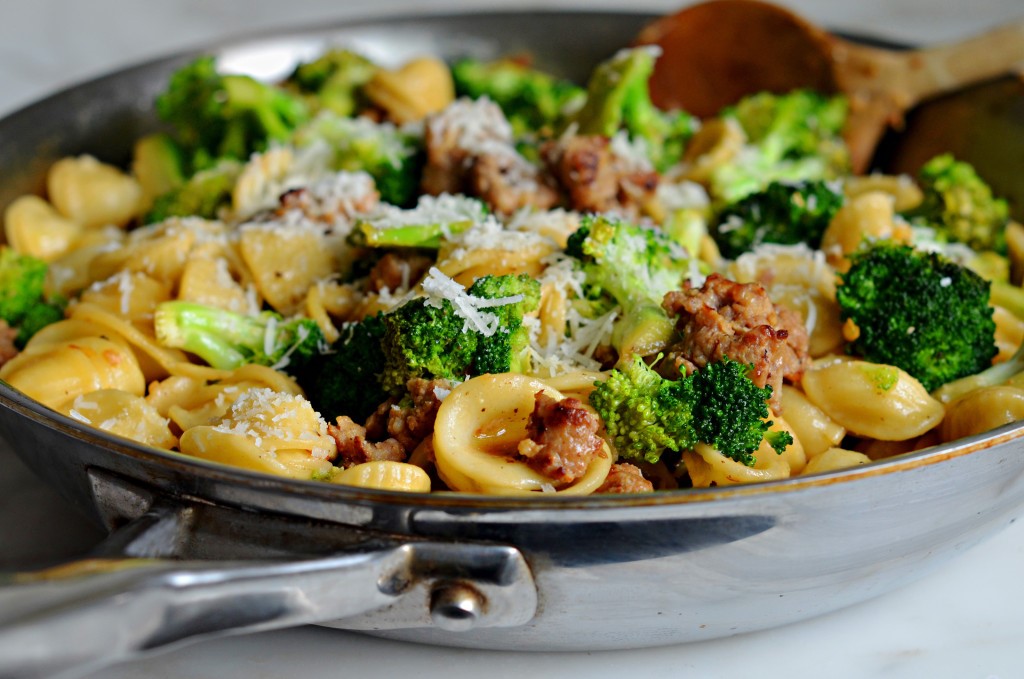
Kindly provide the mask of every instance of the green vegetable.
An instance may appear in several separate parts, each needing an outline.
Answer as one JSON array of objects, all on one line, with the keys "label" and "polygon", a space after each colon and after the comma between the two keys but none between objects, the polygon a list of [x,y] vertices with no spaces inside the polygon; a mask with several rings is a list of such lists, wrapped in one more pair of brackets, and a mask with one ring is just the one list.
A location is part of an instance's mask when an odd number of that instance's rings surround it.
[{"label": "green vegetable", "polygon": [[421,136],[387,123],[377,123],[366,118],[346,118],[330,112],[324,112],[296,131],[293,142],[300,148],[316,143],[326,143],[332,151],[331,167],[336,170],[364,171],[371,175],[383,202],[403,207],[416,203],[424,161]]},{"label": "green vegetable", "polygon": [[786,94],[759,93],[746,98],[722,112],[721,117],[738,124],[745,134],[747,143],[732,161],[722,164],[712,174],[710,185],[711,196],[722,204],[734,203],[745,196],[763,189],[774,181],[799,181],[817,179],[835,179],[849,172],[849,156],[841,135],[847,112],[847,100],[842,97],[828,97],[806,90],[796,90]]},{"label": "green vegetable", "polygon": [[221,369],[233,369],[246,364],[266,365],[291,372],[324,350],[326,343],[317,323],[308,318],[283,319],[280,314],[268,311],[253,315],[239,313],[186,301],[177,300],[157,304],[154,320],[156,337],[161,346],[180,349],[196,355],[213,367]]},{"label": "green vegetable", "polygon": [[357,422],[365,420],[387,396],[377,377],[384,369],[385,358],[381,343],[385,333],[385,326],[379,315],[367,317],[359,322],[345,324],[341,329],[341,337],[325,351],[306,362],[298,375],[298,379],[313,407],[330,422],[339,415],[347,415]]},{"label": "green vegetable", "polygon": [[513,59],[503,59],[487,62],[466,57],[454,63],[452,72],[456,95],[473,98],[488,97],[502,109],[517,135],[533,132],[554,130],[567,113],[582,103],[586,95],[583,89],[572,83],[535,69]]},{"label": "green vegetable", "polygon": [[328,110],[340,116],[354,116],[365,106],[361,92],[362,88],[380,68],[370,60],[352,51],[343,49],[334,49],[326,52],[315,60],[299,64],[285,82],[284,86],[293,88],[305,96],[307,104],[312,111]]},{"label": "green vegetable", "polygon": [[[596,316],[615,304],[622,308],[623,314],[616,323],[612,338],[623,360],[636,350],[647,356],[666,346],[675,333],[675,325],[660,306],[666,292],[678,289],[691,270],[691,257],[680,245],[660,231],[603,216],[590,216],[583,219],[580,228],[569,237],[566,252],[580,260],[585,277],[585,293],[594,304]],[[640,335],[647,339],[638,341]]]},{"label": "green vegetable", "polygon": [[485,204],[476,199],[463,196],[443,196],[437,197],[424,195],[420,197],[415,208],[404,210],[382,209],[372,216],[358,221],[349,238],[350,243],[357,246],[378,247],[411,247],[427,249],[438,249],[445,237],[463,232],[486,218],[488,210]]},{"label": "green vegetable", "polygon": [[771,424],[767,402],[771,395],[771,387],[758,388],[747,375],[751,367],[729,359],[714,363],[677,380],[665,379],[650,367],[638,356],[612,371],[608,379],[597,384],[589,400],[604,422],[607,433],[621,458],[657,462],[666,451],[681,451],[692,449],[698,442],[710,445],[728,457],[749,466],[755,463],[754,453],[765,439],[780,454],[793,440],[787,432],[768,432]]},{"label": "green vegetable", "polygon": [[845,201],[841,189],[829,182],[818,180],[808,180],[799,182],[772,182],[765,189],[748,195],[721,211],[712,235],[724,257],[733,259],[763,243],[790,244],[804,243],[813,248],[819,248],[822,237],[832,218]]},{"label": "green vegetable", "polygon": [[243,75],[217,73],[215,58],[203,55],[172,74],[167,89],[156,98],[156,111],[162,119],[173,126],[179,143],[189,156],[190,172],[212,167],[221,159],[246,160],[254,152],[265,150],[271,142],[288,142],[295,128],[309,118],[308,109],[302,100],[280,88]]},{"label": "green vegetable", "polygon": [[932,227],[940,240],[960,242],[978,250],[991,250],[1002,253],[1006,250],[1005,230],[1009,220],[1009,211],[1007,202],[994,196],[991,189],[978,175],[971,164],[956,160],[951,154],[942,154],[922,165],[918,177],[924,194],[922,204],[903,214],[913,225]]},{"label": "green vegetable", "polygon": [[166,133],[156,133],[140,138],[133,147],[132,173],[139,182],[144,194],[149,200],[168,193],[182,185],[185,181],[184,161],[181,150],[178,146]]},{"label": "green vegetable", "polygon": [[929,392],[950,381],[979,372],[989,366],[997,351],[994,339],[995,329],[990,302],[990,284],[971,270],[956,264],[939,254],[888,242],[880,242],[851,256],[851,267],[842,277],[836,294],[843,320],[851,319],[860,331],[849,350],[872,362],[897,366],[917,378]]},{"label": "green vegetable", "polygon": [[[504,372],[524,366],[528,337],[522,326],[523,315],[536,308],[539,298],[539,284],[528,276],[485,276],[464,292],[471,298],[477,298],[476,306],[484,313],[493,314],[496,325],[495,333],[489,335],[472,327],[449,299],[416,298],[382,316],[385,332],[382,344],[386,364],[380,376],[381,384],[388,393],[401,394],[410,378],[439,378],[461,381],[470,376],[491,372]],[[505,304],[491,306],[478,304],[480,299],[502,299],[508,291],[517,297]]]},{"label": "green vegetable", "polygon": [[477,279],[466,292],[472,296],[493,299],[521,297],[521,301],[496,307],[490,310],[498,317],[499,324],[496,333],[490,337],[481,339],[474,357],[473,368],[475,374],[497,374],[509,372],[523,373],[529,366],[529,331],[523,324],[523,319],[526,314],[538,308],[540,299],[540,284],[528,275],[522,274],[517,276],[511,275],[498,276],[490,275]]},{"label": "green vegetable", "polygon": [[215,166],[192,175],[188,180],[169,191],[155,198],[152,205],[143,218],[143,223],[148,224],[159,222],[172,217],[196,216],[208,219],[220,218],[220,213],[231,206],[234,187],[243,167],[238,161],[222,160]]},{"label": "green vegetable", "polygon": [[656,53],[650,49],[642,47],[622,50],[595,68],[588,82],[585,104],[567,121],[577,126],[577,134],[593,134],[611,137],[621,130],[625,131],[632,140],[640,139],[644,141],[649,158],[656,169],[663,171],[680,161],[686,143],[699,126],[698,119],[684,112],[666,112],[655,107],[650,98],[648,81],[654,68]]},{"label": "green vegetable", "polygon": [[66,301],[59,297],[49,295],[46,291],[48,265],[43,261],[31,256],[19,254],[9,247],[0,245],[0,320],[5,321],[10,328],[18,330],[14,344],[19,348],[23,348],[28,340],[43,327],[63,319]]}]

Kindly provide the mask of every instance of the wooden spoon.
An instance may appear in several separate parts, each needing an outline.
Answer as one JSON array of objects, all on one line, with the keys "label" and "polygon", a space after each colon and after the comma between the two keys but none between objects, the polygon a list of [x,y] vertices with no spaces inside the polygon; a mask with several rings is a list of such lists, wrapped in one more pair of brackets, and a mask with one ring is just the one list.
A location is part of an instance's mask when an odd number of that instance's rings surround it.
[{"label": "wooden spoon", "polygon": [[652,98],[661,108],[679,108],[705,118],[746,95],[762,91],[783,92],[796,88],[810,88],[829,93],[844,93],[850,100],[850,112],[844,134],[850,149],[854,172],[864,172],[871,162],[875,147],[887,128],[901,126],[904,112],[923,100],[970,84],[1005,74],[1024,63],[1024,18],[961,42],[903,51],[861,45],[835,36],[786,9],[760,0],[709,0],[657,20],[640,33],[635,43],[659,45],[663,51],[650,82]]}]

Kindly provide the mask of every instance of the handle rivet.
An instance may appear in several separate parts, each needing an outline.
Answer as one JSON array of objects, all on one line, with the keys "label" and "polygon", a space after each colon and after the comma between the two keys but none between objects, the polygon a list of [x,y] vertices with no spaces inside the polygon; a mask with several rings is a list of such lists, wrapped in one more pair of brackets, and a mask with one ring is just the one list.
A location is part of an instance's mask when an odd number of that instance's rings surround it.
[{"label": "handle rivet", "polygon": [[446,583],[435,588],[431,597],[430,612],[432,620],[436,626],[447,631],[459,632],[471,629],[478,623],[483,613],[484,598],[477,590],[468,585],[460,583]]}]

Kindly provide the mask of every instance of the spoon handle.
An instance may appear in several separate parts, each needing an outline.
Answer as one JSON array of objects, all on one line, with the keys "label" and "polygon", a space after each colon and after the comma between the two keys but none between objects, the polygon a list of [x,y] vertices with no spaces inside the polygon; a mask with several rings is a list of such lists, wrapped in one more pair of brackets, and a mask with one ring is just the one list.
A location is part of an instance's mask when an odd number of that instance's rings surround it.
[{"label": "spoon handle", "polygon": [[906,92],[911,101],[916,102],[975,83],[1012,72],[1016,66],[1024,67],[1024,18],[965,40],[921,49],[907,54]]}]

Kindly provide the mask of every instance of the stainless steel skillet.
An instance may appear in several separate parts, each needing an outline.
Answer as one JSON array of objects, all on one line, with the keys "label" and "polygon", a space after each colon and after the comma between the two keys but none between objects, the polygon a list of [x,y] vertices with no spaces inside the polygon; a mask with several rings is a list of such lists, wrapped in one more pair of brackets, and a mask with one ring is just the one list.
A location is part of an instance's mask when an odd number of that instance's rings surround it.
[{"label": "stainless steel skillet", "polygon": [[[98,577],[69,579],[63,588],[48,580],[5,590],[0,616],[18,617],[22,625],[1,639],[0,668],[59,667],[170,644],[190,635],[319,621],[417,641],[484,648],[589,649],[643,646],[706,639],[785,624],[872,597],[910,580],[1003,525],[1020,511],[1024,488],[1019,426],[848,472],[729,490],[667,493],[641,498],[503,500],[452,495],[408,496],[262,477],[146,448],[78,426],[0,386],[0,432],[33,469],[105,526],[119,529],[104,548],[106,556],[185,558],[188,563],[112,561],[120,570]],[[576,77],[626,42],[651,17],[628,14],[501,14],[370,22],[276,39],[247,41],[218,50],[229,64],[254,64],[260,54],[314,50],[327,40],[350,40],[394,61],[424,50],[452,56],[469,50],[534,51],[541,63]],[[59,94],[0,123],[1,203],[38,186],[44,169],[62,154],[90,152],[112,161],[124,161],[132,138],[150,126],[149,102],[182,57],[138,67]],[[43,594],[72,596],[85,613],[76,620],[66,599],[43,601]],[[57,650],[41,641],[58,640]]]}]

